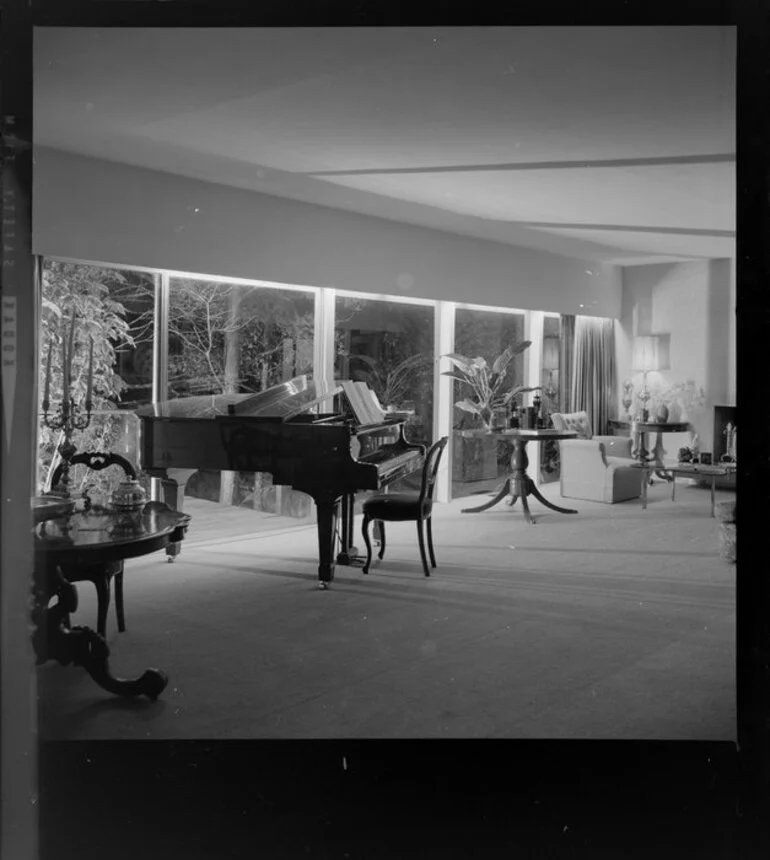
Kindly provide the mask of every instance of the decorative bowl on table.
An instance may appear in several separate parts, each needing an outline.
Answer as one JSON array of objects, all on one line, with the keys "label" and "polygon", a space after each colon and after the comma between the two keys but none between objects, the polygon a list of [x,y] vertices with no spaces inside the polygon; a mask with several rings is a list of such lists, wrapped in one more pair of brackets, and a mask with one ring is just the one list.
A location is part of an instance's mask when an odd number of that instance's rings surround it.
[{"label": "decorative bowl on table", "polygon": [[116,514],[115,521],[110,529],[110,533],[118,536],[123,535],[128,536],[141,532],[141,518],[147,499],[146,491],[137,479],[129,479],[120,483],[110,494],[109,506]]}]

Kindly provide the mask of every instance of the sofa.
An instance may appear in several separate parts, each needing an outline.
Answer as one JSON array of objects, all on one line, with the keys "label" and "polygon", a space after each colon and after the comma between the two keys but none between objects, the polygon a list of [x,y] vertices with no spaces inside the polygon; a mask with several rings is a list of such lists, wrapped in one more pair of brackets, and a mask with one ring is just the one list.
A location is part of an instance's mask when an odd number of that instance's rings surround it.
[{"label": "sofa", "polygon": [[633,441],[630,437],[594,435],[587,412],[578,411],[571,413],[555,413],[551,415],[554,428],[562,432],[576,432],[579,438],[560,440],[560,484],[562,497],[611,504],[641,497],[645,474],[631,455]]}]

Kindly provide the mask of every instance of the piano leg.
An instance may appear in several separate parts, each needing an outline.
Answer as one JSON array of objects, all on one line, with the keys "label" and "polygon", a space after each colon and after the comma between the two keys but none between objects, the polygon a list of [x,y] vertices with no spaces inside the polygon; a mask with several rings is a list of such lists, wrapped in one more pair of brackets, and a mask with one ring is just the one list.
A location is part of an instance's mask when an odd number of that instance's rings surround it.
[{"label": "piano leg", "polygon": [[326,589],[333,579],[335,566],[334,555],[337,522],[340,505],[340,498],[319,498],[315,497],[317,512],[317,526],[319,553],[318,579],[320,589]]},{"label": "piano leg", "polygon": [[352,543],[353,537],[354,513],[355,494],[346,494],[342,497],[341,508],[341,547],[336,559],[337,563],[345,565],[350,565],[360,560],[357,554],[357,547]]},{"label": "piano leg", "polygon": [[[160,478],[162,501],[174,510],[182,512],[184,507],[184,494],[187,482],[198,470],[194,469],[168,468]],[[166,549],[167,560],[172,563],[180,553],[181,543],[169,543]]]}]

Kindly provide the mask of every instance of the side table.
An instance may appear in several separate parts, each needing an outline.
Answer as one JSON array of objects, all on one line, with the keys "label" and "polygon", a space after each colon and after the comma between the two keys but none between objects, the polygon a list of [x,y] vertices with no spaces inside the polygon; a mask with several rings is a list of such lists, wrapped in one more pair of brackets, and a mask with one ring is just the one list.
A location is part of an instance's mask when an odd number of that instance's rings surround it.
[{"label": "side table", "polygon": [[525,518],[530,525],[535,523],[529,509],[528,496],[533,496],[547,508],[563,514],[577,514],[577,510],[555,505],[543,496],[527,472],[529,462],[526,447],[528,441],[571,439],[576,438],[577,434],[573,432],[563,432],[552,429],[505,429],[500,431],[492,431],[494,435],[510,439],[513,444],[513,452],[511,458],[511,474],[498,488],[494,497],[486,503],[475,507],[462,509],[462,513],[476,513],[484,511],[492,507],[510,494],[508,504],[512,506],[520,498]]},{"label": "side table", "polygon": [[[634,440],[634,446],[632,454],[642,466],[651,466],[654,470],[656,475],[666,480],[672,480],[666,475],[667,469],[663,459],[666,452],[663,447],[662,437],[664,433],[674,433],[689,432],[692,428],[688,422],[646,422],[611,419],[609,423],[611,427],[619,429],[628,429]],[[647,438],[650,433],[656,433],[656,442],[651,452],[647,447]]]},{"label": "side table", "polygon": [[70,625],[70,617],[78,607],[77,589],[64,575],[63,570],[85,565],[98,566],[155,552],[183,539],[190,517],[172,510],[161,502],[150,502],[141,510],[128,514],[117,511],[94,512],[75,511],[70,502],[57,502],[44,498],[33,499],[35,560],[36,569],[34,603],[32,614],[34,630],[32,635],[37,664],[54,659],[62,665],[82,665],[99,686],[111,693],[123,696],[145,695],[154,699],[164,690],[168,682],[167,674],[157,669],[148,669],[137,679],[119,679],[110,672],[108,660],[110,652],[104,637],[89,627]]},{"label": "side table", "polygon": [[[715,487],[717,478],[735,474],[737,468],[732,464],[715,464],[711,465],[680,463],[674,466],[667,466],[665,470],[673,476],[682,475],[697,477],[710,478],[710,489],[711,517],[715,516]],[[676,481],[672,480],[672,491],[671,500],[675,501],[675,493]]]}]

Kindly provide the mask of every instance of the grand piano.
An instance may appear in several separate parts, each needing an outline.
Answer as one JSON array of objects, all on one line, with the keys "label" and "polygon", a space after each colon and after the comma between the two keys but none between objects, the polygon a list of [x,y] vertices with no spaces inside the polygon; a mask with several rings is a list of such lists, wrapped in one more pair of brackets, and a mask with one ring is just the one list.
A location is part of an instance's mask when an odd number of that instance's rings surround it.
[{"label": "grand piano", "polygon": [[[387,415],[381,422],[361,424],[340,383],[325,385],[300,376],[256,394],[224,394],[199,396],[163,401],[137,409],[142,428],[140,453],[142,470],[161,481],[163,500],[171,507],[182,511],[185,484],[198,469],[272,473],[273,484],[288,486],[312,496],[317,512],[319,588],[325,588],[333,580],[335,563],[351,564],[357,553],[352,541],[354,496],[358,490],[378,490],[422,468],[425,446],[407,441],[404,432],[406,414]],[[338,524],[340,528],[341,548],[335,559],[334,554]],[[167,549],[172,561],[179,546]]]}]

